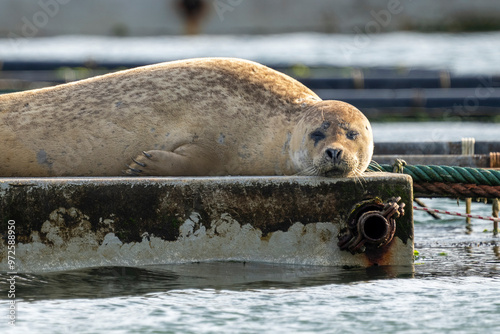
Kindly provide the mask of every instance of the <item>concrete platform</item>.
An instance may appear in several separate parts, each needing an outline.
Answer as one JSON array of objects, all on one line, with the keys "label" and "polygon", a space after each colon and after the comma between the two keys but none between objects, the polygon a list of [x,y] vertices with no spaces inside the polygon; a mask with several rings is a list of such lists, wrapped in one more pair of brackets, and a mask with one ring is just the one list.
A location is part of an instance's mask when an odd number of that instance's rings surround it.
[{"label": "concrete platform", "polygon": [[[412,181],[409,176],[380,173],[368,175],[361,181],[350,178],[335,179],[316,177],[239,177],[127,178],[117,177],[93,178],[0,178],[0,210],[2,241],[0,248],[2,270],[8,271],[7,253],[9,225],[15,225],[15,270],[21,272],[49,271],[108,265],[137,265],[215,261],[251,261],[296,264],[347,266],[398,265],[413,265],[413,249]],[[353,254],[338,247],[339,237],[345,235],[348,226],[347,221],[354,211],[376,198],[385,200],[398,195],[406,206],[405,215],[395,220],[395,232],[391,242],[382,246],[367,246],[364,252]]]}]

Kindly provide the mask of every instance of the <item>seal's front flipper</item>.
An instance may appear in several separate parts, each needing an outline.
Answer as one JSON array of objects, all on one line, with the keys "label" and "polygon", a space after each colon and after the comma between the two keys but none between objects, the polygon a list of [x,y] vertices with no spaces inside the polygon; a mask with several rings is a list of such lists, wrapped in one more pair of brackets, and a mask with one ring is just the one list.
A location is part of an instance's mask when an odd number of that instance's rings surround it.
[{"label": "seal's front flipper", "polygon": [[192,147],[182,147],[182,149],[177,149],[173,152],[158,150],[144,151],[139,156],[132,160],[131,164],[126,166],[129,168],[123,172],[127,175],[136,176],[190,176],[209,175],[215,162],[204,159],[202,155],[196,153],[197,150]]},{"label": "seal's front flipper", "polygon": [[[146,162],[147,160],[152,158],[152,154],[151,154],[147,152],[143,151],[141,156],[138,156],[136,159],[132,158],[132,163],[129,165],[127,165],[127,169],[122,172],[125,174],[130,176],[149,175],[144,171],[146,168],[146,171],[150,169],[153,164],[148,162],[147,164]],[[150,165],[149,169],[148,165]]]}]

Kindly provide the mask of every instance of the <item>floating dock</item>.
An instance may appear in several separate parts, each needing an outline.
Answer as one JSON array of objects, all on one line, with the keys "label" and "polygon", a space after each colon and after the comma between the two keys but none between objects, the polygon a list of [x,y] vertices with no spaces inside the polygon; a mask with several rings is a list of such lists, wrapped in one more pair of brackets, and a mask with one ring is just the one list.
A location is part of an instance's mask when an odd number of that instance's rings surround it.
[{"label": "floating dock", "polygon": [[[16,269],[21,272],[48,271],[108,265],[138,265],[211,261],[248,261],[277,263],[338,266],[413,265],[412,179],[408,176],[385,173],[371,173],[361,180],[352,178],[292,177],[239,177],[127,178],[123,177],[101,178],[0,178],[0,212],[3,240],[0,252],[2,260],[1,267],[8,271],[7,244],[15,244]],[[15,239],[7,234],[10,224],[15,226]],[[408,208],[403,215],[404,204]]]}]

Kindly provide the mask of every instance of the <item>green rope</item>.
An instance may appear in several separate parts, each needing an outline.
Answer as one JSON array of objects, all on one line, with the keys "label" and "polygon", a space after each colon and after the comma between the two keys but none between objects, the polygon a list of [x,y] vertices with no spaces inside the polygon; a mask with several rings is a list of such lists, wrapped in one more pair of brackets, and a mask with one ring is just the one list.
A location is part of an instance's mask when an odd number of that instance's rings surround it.
[{"label": "green rope", "polygon": [[[413,178],[414,182],[434,182],[457,183],[482,185],[495,186],[500,186],[500,170],[487,169],[464,167],[440,166],[428,165],[406,165],[402,164],[402,169],[404,174],[410,175]],[[370,164],[367,171],[380,172],[393,172],[395,168],[394,166],[386,164],[381,165],[375,162]]]}]

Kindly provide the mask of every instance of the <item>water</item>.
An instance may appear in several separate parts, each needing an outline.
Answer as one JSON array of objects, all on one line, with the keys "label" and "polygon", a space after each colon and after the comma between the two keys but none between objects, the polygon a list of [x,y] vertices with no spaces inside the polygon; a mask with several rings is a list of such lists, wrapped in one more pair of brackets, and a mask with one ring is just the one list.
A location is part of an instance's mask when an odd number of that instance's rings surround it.
[{"label": "water", "polygon": [[16,60],[41,61],[80,61],[137,62],[150,63],[196,57],[209,57],[216,56],[244,58],[268,64],[290,64],[301,63],[309,65],[354,66],[374,66],[410,68],[421,67],[442,70],[449,70],[458,74],[471,74],[490,75],[500,73],[500,67],[497,60],[500,56],[500,32],[457,34],[429,34],[409,32],[397,32],[388,34],[360,35],[324,34],[316,33],[295,33],[291,34],[235,36],[231,35],[201,36],[169,36],[130,38],[79,36],[65,36],[45,38],[7,39],[0,39],[0,61]]},{"label": "water", "polygon": [[296,287],[283,287],[272,282],[260,282],[252,287],[238,286],[222,289],[214,288],[189,288],[150,293],[142,296],[127,296],[96,299],[47,300],[30,302],[19,307],[31,315],[31,322],[18,325],[17,331],[57,333],[99,333],[103,332],[122,333],[288,333],[293,332],[320,333],[358,333],[370,330],[381,333],[397,333],[401,332],[418,333],[446,332],[461,333],[493,333],[498,327],[498,280],[490,278],[454,278],[378,279],[374,277],[361,281],[331,283],[335,275],[334,271],[330,280],[327,273],[321,280],[313,283],[304,282]]},{"label": "water", "polygon": [[374,142],[388,142],[397,140],[403,142],[436,142],[459,141],[463,138],[472,137],[477,141],[500,141],[500,128],[499,124],[482,122],[399,122],[397,123],[372,123]]},{"label": "water", "polygon": [[[0,312],[0,331],[15,333],[342,333],[374,332],[379,333],[491,333],[500,330],[500,251],[498,238],[492,236],[492,222],[473,220],[471,230],[467,232],[463,218],[444,216],[438,221],[422,212],[415,212],[415,247],[419,254],[413,267],[376,267],[368,269],[230,262],[176,264],[89,268],[56,272],[20,274],[16,280],[17,319],[15,328],[7,325],[8,306],[7,285],[4,273],[1,281]],[[113,39],[97,37],[62,37],[21,41],[0,40],[0,60],[76,60],[139,61],[151,62],[199,56],[236,56],[269,63],[288,63],[325,64],[343,66],[398,66],[448,69],[461,74],[490,74],[499,72],[498,66],[500,33],[446,35],[438,34],[395,33],[384,35],[374,35],[363,45],[355,45],[352,36],[313,34],[295,34],[275,36],[247,36],[242,39],[231,36],[165,37],[134,39]],[[474,137],[478,140],[499,140],[498,125],[483,123],[373,123],[375,141],[458,141],[463,137]],[[464,212],[464,205],[456,206],[456,201],[448,199],[425,200],[429,207]],[[491,215],[491,206],[473,202],[473,214]]]}]

